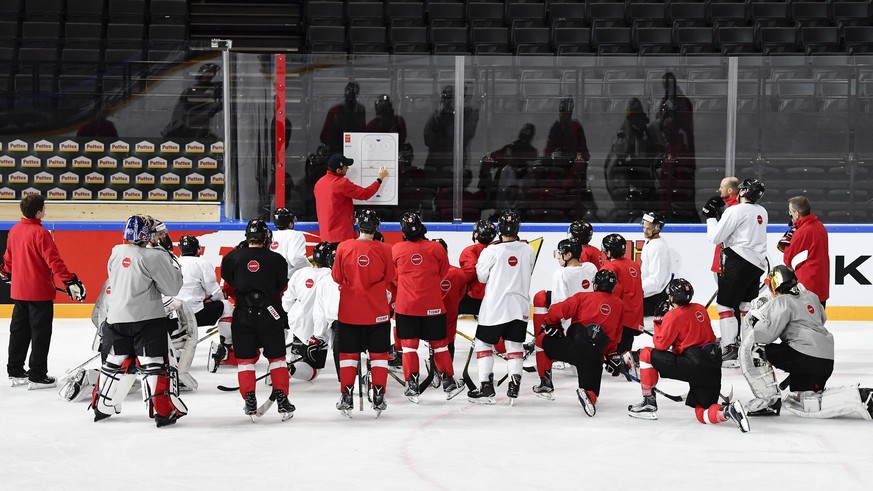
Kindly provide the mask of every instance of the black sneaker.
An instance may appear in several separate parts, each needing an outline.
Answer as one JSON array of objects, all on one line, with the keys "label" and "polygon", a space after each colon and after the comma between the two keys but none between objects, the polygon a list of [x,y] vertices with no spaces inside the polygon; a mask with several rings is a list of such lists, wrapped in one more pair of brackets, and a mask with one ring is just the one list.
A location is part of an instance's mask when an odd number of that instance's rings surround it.
[{"label": "black sneaker", "polygon": [[257,414],[258,405],[255,391],[251,391],[246,393],[244,401],[244,414],[251,416],[253,416]]}]

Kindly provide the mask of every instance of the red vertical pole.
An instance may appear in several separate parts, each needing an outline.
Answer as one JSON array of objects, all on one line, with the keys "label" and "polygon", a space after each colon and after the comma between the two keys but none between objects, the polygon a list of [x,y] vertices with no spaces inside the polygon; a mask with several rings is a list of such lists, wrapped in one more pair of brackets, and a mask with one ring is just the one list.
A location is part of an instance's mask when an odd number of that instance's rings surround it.
[{"label": "red vertical pole", "polygon": [[276,208],[281,208],[285,207],[285,149],[286,145],[285,138],[286,82],[286,66],[285,55],[280,54],[275,56],[275,117],[276,124],[275,146],[275,154],[276,158],[275,167],[276,184],[275,195]]}]

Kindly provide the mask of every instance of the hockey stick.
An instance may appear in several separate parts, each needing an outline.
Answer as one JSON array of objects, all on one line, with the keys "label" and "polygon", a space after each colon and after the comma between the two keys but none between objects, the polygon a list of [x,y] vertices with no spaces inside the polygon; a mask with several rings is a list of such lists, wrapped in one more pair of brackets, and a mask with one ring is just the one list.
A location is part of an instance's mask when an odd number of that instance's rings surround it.
[{"label": "hockey stick", "polygon": [[[218,390],[226,392],[233,392],[239,390],[240,386],[232,387],[222,385],[218,385],[217,388]],[[268,370],[266,373],[256,378],[255,382],[265,379],[270,373]],[[291,361],[287,363],[294,364],[304,359],[301,357]]]},{"label": "hockey stick", "polygon": [[[460,331],[456,331],[456,333],[473,343],[474,339],[464,333]],[[536,372],[536,367],[523,367],[523,371],[531,373]],[[529,351],[531,352],[526,353],[524,357],[525,361],[534,351]],[[505,360],[507,359],[500,353],[495,353],[500,357]],[[498,386],[501,384],[505,378],[498,382]]]},{"label": "hockey stick", "polygon": [[[669,394],[664,392],[656,387],[654,387],[653,392],[663,396],[675,402],[684,402],[685,398],[684,396],[678,396]],[[638,383],[641,383],[639,379],[625,370],[621,372],[629,379]]]},{"label": "hockey stick", "polygon": [[705,309],[709,307],[716,298],[719,290],[717,288],[716,290],[709,299],[707,303],[706,303],[704,307]]},{"label": "hockey stick", "polygon": [[359,403],[359,410],[363,412],[363,385],[362,362],[363,358],[359,353],[358,360],[358,381]]},{"label": "hockey stick", "polygon": [[405,381],[400,378],[395,372],[389,369],[388,372],[389,375],[402,386],[406,388],[406,384]]},{"label": "hockey stick", "polygon": [[58,383],[64,382],[76,373],[80,369],[99,357],[100,357],[101,353],[97,353],[88,359],[77,366],[67,371],[63,376],[58,379]]},{"label": "hockey stick", "polygon": [[779,385],[779,390],[784,390],[789,387],[791,380],[791,375],[789,374]]},{"label": "hockey stick", "polygon": [[464,367],[462,374],[462,378],[465,384],[471,391],[476,389],[476,385],[475,385],[470,377],[469,372],[469,366],[474,350],[474,346],[471,345]]},{"label": "hockey stick", "polygon": [[429,372],[427,376],[420,382],[419,387],[419,395],[423,393],[427,388],[431,386],[431,383],[435,377],[436,369],[434,358],[434,353],[432,347],[430,349],[429,363],[428,364]]}]

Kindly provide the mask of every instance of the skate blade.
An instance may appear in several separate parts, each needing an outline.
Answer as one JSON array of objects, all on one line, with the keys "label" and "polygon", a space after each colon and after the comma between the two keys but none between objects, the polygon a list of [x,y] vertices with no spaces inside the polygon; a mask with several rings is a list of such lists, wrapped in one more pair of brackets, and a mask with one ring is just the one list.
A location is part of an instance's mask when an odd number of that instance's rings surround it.
[{"label": "skate blade", "polygon": [[257,415],[255,414],[250,414],[248,415],[250,418],[252,423],[255,423],[257,419]]},{"label": "skate blade", "polygon": [[57,383],[44,384],[38,383],[34,383],[30,382],[29,384],[28,382],[28,390],[36,390],[49,389],[57,387]]},{"label": "skate blade", "polygon": [[629,416],[636,419],[647,420],[658,420],[657,412],[644,412],[638,413],[628,412]]},{"label": "skate blade", "polygon": [[417,395],[415,396],[406,396],[409,401],[415,404],[419,404],[419,396]]},{"label": "skate blade", "polygon": [[352,419],[352,409],[341,409],[340,411],[342,415],[350,419]]},{"label": "skate blade", "polygon": [[509,399],[509,404],[510,406],[514,406],[515,402],[517,398],[511,397]]},{"label": "skate blade", "polygon": [[535,396],[541,399],[550,401],[554,401],[555,399],[554,394],[551,392],[534,392]]},{"label": "skate blade", "polygon": [[280,413],[281,419],[281,421],[286,421],[293,418],[293,413]]},{"label": "skate blade", "polygon": [[722,366],[722,368],[726,368],[733,369],[738,368],[740,367],[739,362],[738,360],[730,360],[726,361],[723,361]]},{"label": "skate blade", "polygon": [[375,415],[375,419],[379,419],[383,410],[375,408],[374,407]]},{"label": "skate blade", "polygon": [[490,397],[474,398],[468,397],[468,401],[473,403],[487,405],[492,405],[496,403],[494,397]]},{"label": "skate blade", "polygon": [[455,391],[451,391],[446,393],[446,398],[447,400],[451,400],[464,391],[466,387],[464,386],[459,386]]},{"label": "skate blade", "polygon": [[10,379],[12,387],[16,387],[28,385],[29,382],[27,378],[22,378],[24,379]]},{"label": "skate blade", "polygon": [[553,371],[554,370],[565,370],[567,365],[563,362],[558,361],[560,362],[554,362],[552,366]]}]

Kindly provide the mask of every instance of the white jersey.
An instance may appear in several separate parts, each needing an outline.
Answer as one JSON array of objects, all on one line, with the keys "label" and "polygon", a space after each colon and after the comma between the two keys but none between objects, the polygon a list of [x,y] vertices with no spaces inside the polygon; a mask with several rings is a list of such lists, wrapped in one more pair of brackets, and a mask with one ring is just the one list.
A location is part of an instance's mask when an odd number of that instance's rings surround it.
[{"label": "white jersey", "polygon": [[292,276],[285,293],[291,301],[287,303],[283,297],[283,307],[288,313],[288,322],[291,333],[305,343],[313,334],[313,309],[316,297],[316,285],[326,275],[330,274],[330,268],[305,268],[297,270]]},{"label": "white jersey", "polygon": [[306,268],[311,266],[306,255],[306,240],[304,236],[301,232],[294,230],[289,229],[285,230],[279,230],[273,233],[273,242],[270,249],[282,255],[289,264],[288,275],[289,280],[295,271],[302,268]]},{"label": "white jersey", "polygon": [[643,297],[650,297],[663,292],[672,278],[674,272],[671,267],[673,263],[669,246],[664,238],[657,238],[648,240],[642,249],[641,256],[641,268]]},{"label": "white jersey", "polygon": [[597,267],[593,263],[586,262],[576,266],[569,266],[560,268],[553,274],[551,294],[551,304],[553,305],[581,292],[591,292],[594,288],[594,277],[597,271]]},{"label": "white jersey", "polygon": [[203,309],[204,300],[208,298],[221,298],[221,292],[214,266],[205,258],[198,256],[183,256],[178,259],[183,277],[182,287],[176,297],[190,306],[195,314]]},{"label": "white jersey", "polygon": [[331,275],[327,273],[316,285],[315,300],[312,313],[313,323],[313,336],[317,337],[323,340],[328,340],[330,335],[330,327],[334,321],[338,320],[338,309],[340,297],[339,286],[333,279]]},{"label": "white jersey", "polygon": [[767,271],[767,241],[766,230],[768,223],[768,213],[762,206],[750,203],[741,203],[726,209],[720,221],[713,218],[707,219],[707,238],[714,244],[722,243],[723,249],[729,248],[742,258],[763,271]]},{"label": "white jersey", "polygon": [[486,285],[478,319],[479,324],[488,326],[499,325],[515,320],[527,321],[530,317],[531,300],[530,295],[530,283],[535,260],[535,252],[529,243],[518,241],[495,243],[483,250],[476,265],[478,280]]}]

